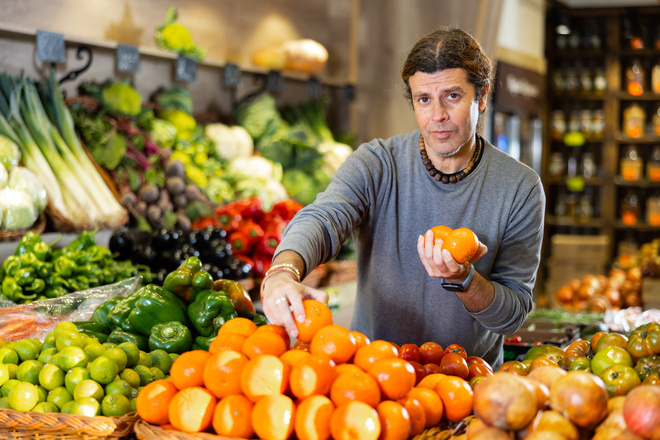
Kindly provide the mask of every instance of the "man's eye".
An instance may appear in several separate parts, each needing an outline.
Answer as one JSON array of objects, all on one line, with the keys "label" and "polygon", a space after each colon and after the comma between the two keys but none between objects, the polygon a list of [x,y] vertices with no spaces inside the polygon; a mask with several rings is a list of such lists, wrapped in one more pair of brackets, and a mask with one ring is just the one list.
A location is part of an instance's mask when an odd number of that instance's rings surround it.
[{"label": "man's eye", "polygon": [[455,100],[459,98],[459,94],[457,93],[452,93],[448,95],[448,98],[452,100]]},{"label": "man's eye", "polygon": [[425,103],[429,102],[429,98],[427,97],[422,97],[418,99],[420,103]]}]

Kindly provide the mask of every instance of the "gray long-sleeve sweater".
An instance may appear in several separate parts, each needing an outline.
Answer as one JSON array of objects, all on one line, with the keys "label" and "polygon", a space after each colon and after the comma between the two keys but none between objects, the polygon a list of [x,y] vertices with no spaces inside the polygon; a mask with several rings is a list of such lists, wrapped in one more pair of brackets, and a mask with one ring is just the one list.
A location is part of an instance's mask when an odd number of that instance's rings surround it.
[{"label": "gray long-sleeve sweater", "polygon": [[[386,139],[376,139],[359,147],[339,169],[326,191],[318,195],[315,202],[301,210],[290,224],[277,251],[294,250],[303,257],[308,271],[334,257],[351,233],[355,237],[357,265],[357,295],[351,328],[364,333],[372,340],[381,339],[402,344],[434,341],[445,347],[453,342],[462,345],[470,355],[482,357],[496,368],[501,364],[503,335],[517,331],[534,305],[532,292],[540,259],[545,205],[545,196],[539,176],[531,169],[487,143],[480,164],[464,180],[455,184],[444,184],[433,179],[423,165],[418,146],[420,131],[416,131]],[[487,254],[475,263],[475,269],[494,283],[495,297],[491,305],[478,313],[469,313],[455,294],[442,288],[439,279],[428,276],[415,248],[418,237],[434,226],[443,224],[453,228],[469,227],[488,248]]]}]

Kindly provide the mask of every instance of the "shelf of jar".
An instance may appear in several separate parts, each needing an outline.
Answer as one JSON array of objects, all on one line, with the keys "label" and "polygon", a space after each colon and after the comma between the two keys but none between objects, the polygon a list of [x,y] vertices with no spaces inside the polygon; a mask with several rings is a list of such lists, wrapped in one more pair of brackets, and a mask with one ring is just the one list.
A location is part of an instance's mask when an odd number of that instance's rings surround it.
[{"label": "shelf of jar", "polygon": [[[584,144],[598,144],[604,142],[604,136],[602,135],[585,134],[580,132],[584,137]],[[566,144],[563,137],[552,137],[551,142],[555,145],[561,146],[565,146]],[[574,148],[568,146],[566,148]]]},{"label": "shelf of jar", "polygon": [[615,141],[620,142],[639,144],[643,144],[660,143],[660,135],[655,135],[651,134],[647,135],[643,135],[639,137],[632,137],[628,136],[621,132],[617,132],[615,135]]},{"label": "shelf of jar", "polygon": [[660,188],[660,181],[654,181],[649,179],[627,180],[622,177],[623,176],[617,175],[619,176],[615,176],[613,180],[615,185],[619,186],[628,187],[658,188]]},{"label": "shelf of jar", "polygon": [[660,100],[660,93],[652,92],[654,91],[645,92],[639,95],[633,95],[626,91],[620,91],[616,92],[617,99],[618,98],[625,101],[651,101]]},{"label": "shelf of jar", "polygon": [[548,99],[552,102],[562,102],[567,100],[574,101],[604,101],[606,97],[606,93],[587,92],[579,91],[574,92],[557,92]]},{"label": "shelf of jar", "polygon": [[[546,183],[553,185],[566,185],[569,180],[576,177],[562,176],[550,176],[546,178]],[[582,177],[586,186],[600,186],[603,184],[603,180],[600,178],[586,178]]]},{"label": "shelf of jar", "polygon": [[647,48],[640,49],[624,48],[620,50],[620,55],[628,57],[641,56],[660,56],[660,48],[649,47]]},{"label": "shelf of jar", "polygon": [[546,216],[545,221],[546,225],[555,226],[581,227],[588,228],[599,228],[603,227],[603,223],[602,219],[598,218],[587,220],[583,220],[572,218],[567,218],[555,216]]},{"label": "shelf of jar", "polygon": [[643,232],[656,231],[660,231],[660,225],[652,225],[648,223],[637,223],[632,225],[624,224],[622,220],[617,220],[614,225],[616,229],[627,230],[633,230]]},{"label": "shelf of jar", "polygon": [[552,52],[546,54],[547,58],[553,59],[572,58],[605,58],[608,53],[605,49],[559,49],[553,48]]}]

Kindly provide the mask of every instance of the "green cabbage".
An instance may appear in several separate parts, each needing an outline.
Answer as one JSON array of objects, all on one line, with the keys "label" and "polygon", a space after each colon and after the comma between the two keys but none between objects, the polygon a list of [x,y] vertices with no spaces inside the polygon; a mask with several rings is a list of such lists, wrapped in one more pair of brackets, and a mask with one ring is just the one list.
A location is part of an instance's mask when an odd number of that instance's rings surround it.
[{"label": "green cabbage", "polygon": [[175,85],[167,89],[159,92],[155,96],[155,102],[163,109],[170,108],[182,110],[189,114],[193,114],[193,102],[191,94],[188,90],[178,85]]},{"label": "green cabbage", "polygon": [[21,154],[19,149],[17,145],[10,139],[0,134],[0,164],[4,165],[7,171],[11,171],[14,167],[18,165],[21,159]]},{"label": "green cabbage", "polygon": [[27,192],[8,188],[0,189],[0,209],[3,213],[2,224],[2,228],[11,230],[18,229],[26,229],[32,226],[38,217],[32,198]]},{"label": "green cabbage", "polygon": [[140,113],[142,106],[142,97],[133,86],[125,82],[112,82],[104,86],[101,92],[101,102],[109,113],[126,115],[131,116],[136,116]]},{"label": "green cabbage", "polygon": [[25,167],[16,167],[10,172],[8,183],[8,187],[15,190],[26,191],[32,198],[33,202],[38,214],[44,211],[48,202],[47,193],[42,183],[34,173]]}]

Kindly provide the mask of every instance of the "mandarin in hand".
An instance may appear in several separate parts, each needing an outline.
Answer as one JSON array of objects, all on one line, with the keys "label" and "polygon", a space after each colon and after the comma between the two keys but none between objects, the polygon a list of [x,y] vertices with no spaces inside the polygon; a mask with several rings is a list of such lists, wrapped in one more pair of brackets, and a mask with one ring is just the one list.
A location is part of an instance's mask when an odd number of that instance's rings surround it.
[{"label": "mandarin in hand", "polygon": [[474,232],[467,228],[458,228],[449,233],[445,239],[443,240],[442,249],[447,249],[458,263],[462,264],[472,259],[477,253],[479,249],[480,241]]}]

